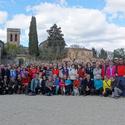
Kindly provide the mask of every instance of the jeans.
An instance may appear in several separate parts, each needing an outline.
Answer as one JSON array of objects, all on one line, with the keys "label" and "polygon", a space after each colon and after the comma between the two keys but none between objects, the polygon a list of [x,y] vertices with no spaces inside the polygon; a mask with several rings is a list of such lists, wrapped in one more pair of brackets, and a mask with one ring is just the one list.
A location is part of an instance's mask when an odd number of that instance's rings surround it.
[{"label": "jeans", "polygon": [[37,81],[36,83],[34,79],[31,83],[30,87],[31,91],[31,92],[35,93],[36,91],[37,86],[38,88],[38,84]]}]

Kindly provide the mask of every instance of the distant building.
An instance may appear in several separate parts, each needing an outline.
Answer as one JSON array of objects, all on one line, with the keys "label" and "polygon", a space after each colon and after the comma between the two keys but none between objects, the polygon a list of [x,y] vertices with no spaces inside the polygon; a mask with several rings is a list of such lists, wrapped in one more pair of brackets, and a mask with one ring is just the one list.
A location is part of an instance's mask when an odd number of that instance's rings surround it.
[{"label": "distant building", "polygon": [[46,48],[48,48],[48,41],[46,40],[44,41],[39,44],[39,48],[41,49]]},{"label": "distant building", "polygon": [[[75,48],[71,47],[69,48],[65,48],[67,53],[66,55],[66,59],[69,60],[76,60],[77,61],[82,60],[86,61],[86,62],[91,60],[92,58],[93,60],[93,54],[92,50],[85,48]],[[48,45],[48,41],[46,40],[44,41],[39,44],[39,48],[42,49],[46,48],[49,49],[47,43]]]},{"label": "distant building", "polygon": [[77,61],[81,60],[86,61],[86,62],[91,60],[92,58],[93,60],[93,54],[92,50],[85,48],[67,48],[67,58],[68,58],[72,60],[77,60]]},{"label": "distant building", "polygon": [[18,28],[7,28],[7,43],[14,44],[16,44],[18,47],[20,44],[20,29]]}]

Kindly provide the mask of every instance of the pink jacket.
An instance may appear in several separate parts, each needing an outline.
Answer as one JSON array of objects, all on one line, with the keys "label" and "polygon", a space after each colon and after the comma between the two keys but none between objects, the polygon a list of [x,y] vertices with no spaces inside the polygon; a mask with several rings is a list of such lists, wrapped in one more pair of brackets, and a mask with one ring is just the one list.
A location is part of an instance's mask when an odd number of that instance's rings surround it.
[{"label": "pink jacket", "polygon": [[115,77],[116,71],[116,66],[108,66],[106,70],[106,75],[108,78]]}]

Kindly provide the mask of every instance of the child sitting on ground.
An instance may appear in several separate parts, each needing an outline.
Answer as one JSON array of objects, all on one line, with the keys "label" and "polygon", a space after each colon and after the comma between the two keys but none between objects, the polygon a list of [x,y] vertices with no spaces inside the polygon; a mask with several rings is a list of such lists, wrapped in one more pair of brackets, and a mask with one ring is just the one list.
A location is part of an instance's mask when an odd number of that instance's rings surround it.
[{"label": "child sitting on ground", "polygon": [[110,79],[106,76],[105,75],[103,82],[103,96],[107,97],[107,96],[111,95],[112,92],[111,87],[111,83],[112,83],[111,79]]},{"label": "child sitting on ground", "polygon": [[79,95],[79,91],[80,81],[78,77],[77,77],[75,81],[74,79],[73,86],[73,95],[75,96]]},{"label": "child sitting on ground", "polygon": [[65,94],[67,95],[71,95],[72,93],[72,88],[71,90],[72,82],[69,77],[65,80],[66,91]]},{"label": "child sitting on ground", "polygon": [[47,95],[49,96],[53,95],[53,87],[54,83],[52,77],[49,77],[47,81],[46,82],[46,86],[45,90]]},{"label": "child sitting on ground", "polygon": [[58,95],[59,91],[59,86],[60,80],[58,76],[56,75],[54,75],[54,94],[57,95]]},{"label": "child sitting on ground", "polygon": [[84,90],[84,95],[93,95],[94,93],[94,83],[92,79],[91,81],[91,78],[89,74],[87,74],[85,79],[84,82],[84,87],[85,85]]},{"label": "child sitting on ground", "polygon": [[65,83],[63,79],[63,77],[60,81],[59,86],[60,86],[61,94],[62,95],[66,94],[65,93]]}]

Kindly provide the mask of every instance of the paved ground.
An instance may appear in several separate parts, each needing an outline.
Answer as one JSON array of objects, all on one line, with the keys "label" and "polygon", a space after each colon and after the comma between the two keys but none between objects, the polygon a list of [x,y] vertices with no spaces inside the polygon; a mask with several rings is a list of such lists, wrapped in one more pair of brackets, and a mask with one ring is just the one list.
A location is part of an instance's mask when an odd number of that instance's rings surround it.
[{"label": "paved ground", "polygon": [[6,95],[4,96],[0,96],[0,125],[125,125],[125,98],[117,99],[117,100],[110,98],[99,97],[95,97],[89,96],[90,97],[85,97],[79,96],[81,97],[63,96],[54,96],[50,97],[44,96],[35,96],[15,95]]}]

